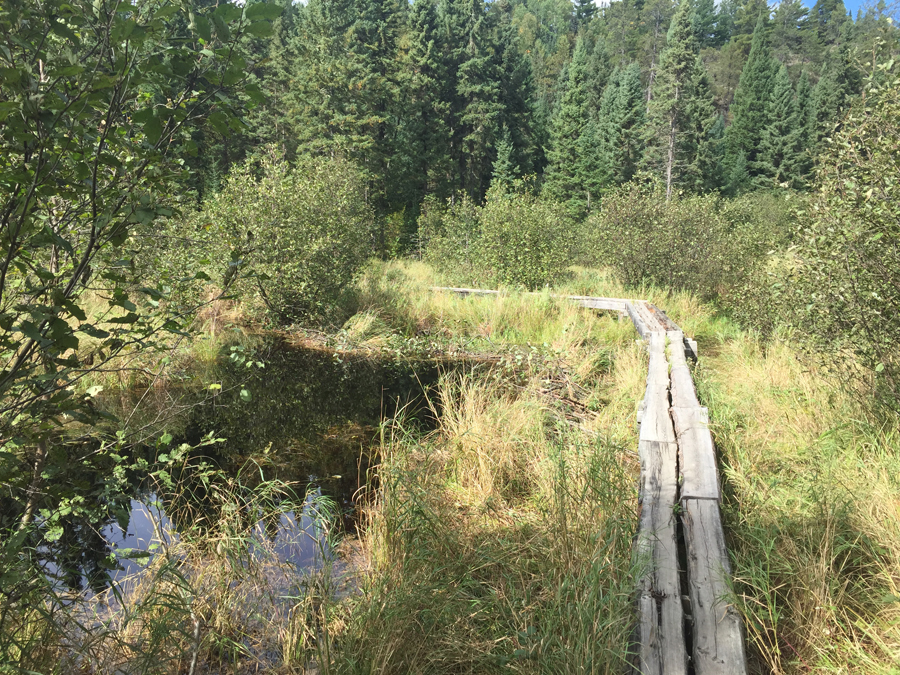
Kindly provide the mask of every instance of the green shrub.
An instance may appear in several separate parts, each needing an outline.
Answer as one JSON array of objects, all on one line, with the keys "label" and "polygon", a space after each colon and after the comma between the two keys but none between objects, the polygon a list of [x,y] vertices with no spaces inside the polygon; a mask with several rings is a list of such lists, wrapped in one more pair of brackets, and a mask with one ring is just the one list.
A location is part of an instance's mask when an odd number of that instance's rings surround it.
[{"label": "green shrub", "polygon": [[232,172],[223,190],[208,201],[200,215],[219,250],[215,257],[221,261],[232,257],[231,270],[240,272],[271,313],[282,323],[338,320],[352,283],[363,263],[372,252],[372,210],[366,205],[363,181],[354,167],[347,162],[320,158],[301,158],[292,166],[274,153],[255,163],[250,160]]},{"label": "green shrub", "polygon": [[833,354],[841,361],[848,352],[856,356],[851,361],[867,369],[878,385],[881,401],[900,409],[900,311],[900,183],[900,79],[895,78],[881,90],[871,90],[850,112],[818,167],[817,186],[809,207],[801,216],[797,249],[798,267],[795,282],[798,333],[820,352]]},{"label": "green shrub", "polygon": [[486,202],[480,214],[481,228],[481,240],[479,248],[479,261],[496,285],[522,286],[531,290],[553,284],[562,278],[572,263],[572,243],[574,239],[574,224],[561,204],[536,198],[532,193],[507,191],[501,187],[494,187],[488,193]]},{"label": "green shrub", "polygon": [[586,221],[581,260],[590,265],[611,267],[625,284],[636,286],[645,282],[678,290],[689,290],[708,300],[716,300],[728,307],[740,306],[748,288],[764,277],[767,253],[785,242],[788,218],[785,197],[757,194],[726,202],[713,195],[695,196],[676,195],[667,203],[664,188],[661,184],[635,181],[613,192],[604,199],[601,210]]},{"label": "green shrub", "polygon": [[477,207],[464,195],[440,211],[433,206],[424,210],[419,222],[425,250],[424,258],[451,282],[494,287],[501,285],[526,288],[532,290],[553,284],[564,276],[572,260],[573,224],[562,205],[537,198],[531,191],[524,189],[512,191],[502,187],[494,187],[489,192],[483,207]]}]

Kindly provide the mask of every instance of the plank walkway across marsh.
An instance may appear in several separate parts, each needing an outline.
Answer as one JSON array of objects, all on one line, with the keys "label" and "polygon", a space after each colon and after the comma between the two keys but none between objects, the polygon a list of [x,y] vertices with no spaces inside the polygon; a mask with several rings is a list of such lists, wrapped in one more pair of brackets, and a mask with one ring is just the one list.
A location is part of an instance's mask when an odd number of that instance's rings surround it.
[{"label": "plank walkway across marsh", "polygon": [[[639,410],[640,518],[634,553],[645,572],[639,582],[637,606],[638,614],[634,670],[642,675],[746,675],[747,669],[741,616],[728,601],[730,570],[719,506],[721,491],[707,409],[700,405],[687,359],[697,360],[697,346],[660,309],[645,301],[583,296],[559,296],[589,308],[616,311],[629,317],[650,352],[645,396]],[[434,288],[463,295],[493,295],[499,291],[458,288]]]}]

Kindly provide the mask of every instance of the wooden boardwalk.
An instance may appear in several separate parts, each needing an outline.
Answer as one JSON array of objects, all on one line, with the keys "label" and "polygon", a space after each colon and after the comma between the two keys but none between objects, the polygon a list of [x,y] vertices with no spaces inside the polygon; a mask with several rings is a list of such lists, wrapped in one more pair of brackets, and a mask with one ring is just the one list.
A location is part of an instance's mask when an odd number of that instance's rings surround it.
[{"label": "wooden boardwalk", "polygon": [[[699,403],[687,359],[697,360],[697,346],[660,309],[645,301],[581,296],[555,296],[566,298],[582,306],[627,314],[650,351],[645,395],[639,410],[640,519],[634,552],[643,574],[638,585],[636,644],[633,669],[642,675],[746,675],[747,668],[741,617],[728,601],[730,570],[719,506],[721,494],[713,440],[708,427],[708,410]],[[435,288],[464,295],[491,295],[499,292],[459,288]]]}]

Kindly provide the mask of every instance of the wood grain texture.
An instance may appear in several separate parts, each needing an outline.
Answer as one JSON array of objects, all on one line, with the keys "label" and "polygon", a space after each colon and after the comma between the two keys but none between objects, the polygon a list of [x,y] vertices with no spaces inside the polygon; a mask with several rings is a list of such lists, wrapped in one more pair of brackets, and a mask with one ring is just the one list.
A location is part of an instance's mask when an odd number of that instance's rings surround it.
[{"label": "wood grain texture", "polygon": [[641,672],[654,672],[677,675],[686,675],[688,658],[684,635],[684,616],[681,597],[676,531],[678,523],[675,507],[678,497],[676,462],[677,458],[677,444],[651,441],[640,441],[639,446],[641,461],[641,513],[635,550],[639,562],[646,570],[640,581],[639,609],[642,638],[640,649]]},{"label": "wood grain texture", "polygon": [[711,500],[684,499],[682,505],[684,534],[688,560],[689,595],[691,599],[693,619],[693,665],[696,675],[746,675],[747,666],[741,619],[733,605],[728,602],[730,571],[718,503]]},{"label": "wood grain texture", "polygon": [[649,328],[640,314],[636,303],[628,302],[626,305],[626,312],[630,317],[635,328],[641,338],[645,340],[649,338]]},{"label": "wood grain texture", "polygon": [[647,381],[639,436],[640,440],[664,442],[675,442],[676,438],[669,411],[669,384],[668,365],[665,353],[665,334],[660,332],[651,332],[649,338],[649,359]]}]

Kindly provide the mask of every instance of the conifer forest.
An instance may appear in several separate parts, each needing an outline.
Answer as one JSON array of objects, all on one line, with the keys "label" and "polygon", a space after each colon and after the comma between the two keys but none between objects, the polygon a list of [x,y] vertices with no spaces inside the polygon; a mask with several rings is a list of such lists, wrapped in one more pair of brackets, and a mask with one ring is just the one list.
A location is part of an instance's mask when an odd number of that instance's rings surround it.
[{"label": "conifer forest", "polygon": [[883,0],[779,0],[4,0],[0,0],[0,674],[387,673],[716,675],[897,674],[900,650],[900,5]]}]

